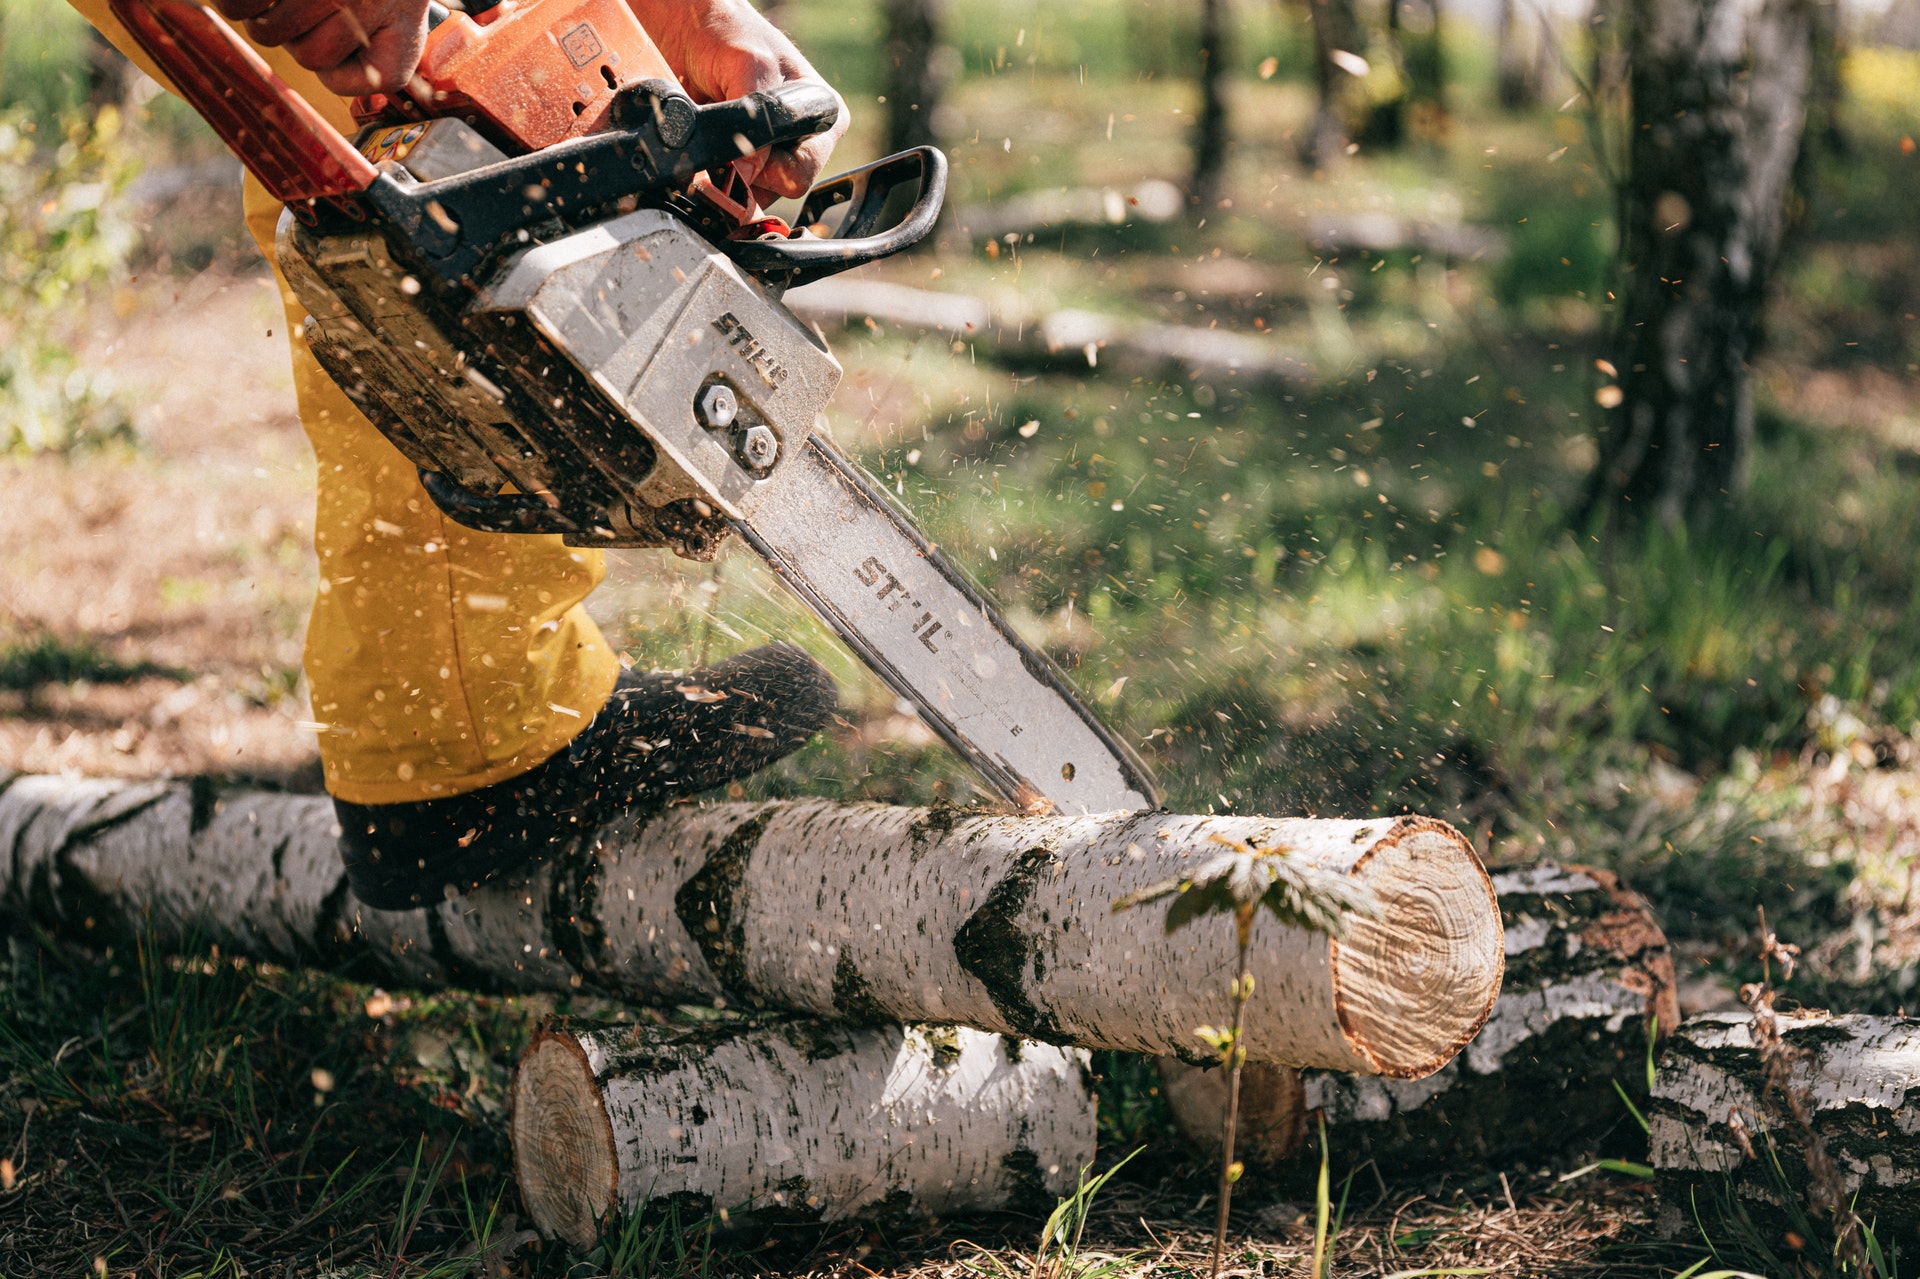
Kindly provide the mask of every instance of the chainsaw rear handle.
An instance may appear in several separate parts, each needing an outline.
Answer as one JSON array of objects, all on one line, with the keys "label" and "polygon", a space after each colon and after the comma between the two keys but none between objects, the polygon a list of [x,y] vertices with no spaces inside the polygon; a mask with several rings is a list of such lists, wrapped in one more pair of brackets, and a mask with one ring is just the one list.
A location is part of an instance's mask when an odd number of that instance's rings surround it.
[{"label": "chainsaw rear handle", "polygon": [[[944,154],[935,147],[923,146],[895,154],[827,180],[810,191],[793,223],[801,231],[793,238],[733,242],[723,247],[739,265],[771,284],[787,287],[803,284],[900,252],[921,240],[932,228],[943,204],[949,168]],[[911,181],[918,184],[912,204],[898,223],[883,231],[875,232],[894,191]],[[828,211],[843,203],[850,206],[833,237],[810,236],[805,229],[819,224]]]}]

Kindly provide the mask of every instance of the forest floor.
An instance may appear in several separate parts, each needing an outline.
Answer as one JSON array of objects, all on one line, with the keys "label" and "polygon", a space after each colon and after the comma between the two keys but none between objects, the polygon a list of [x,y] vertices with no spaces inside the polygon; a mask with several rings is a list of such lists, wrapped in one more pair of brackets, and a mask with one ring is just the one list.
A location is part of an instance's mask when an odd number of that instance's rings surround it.
[{"label": "forest floor", "polygon": [[[848,370],[831,427],[1141,746],[1178,809],[1355,814],[1413,809],[1454,820],[1494,863],[1551,857],[1614,866],[1649,897],[1678,946],[1686,1010],[1724,1006],[1751,969],[1753,908],[1809,953],[1790,995],[1832,1008],[1902,1011],[1920,975],[1920,908],[1911,881],[1920,828],[1920,602],[1909,587],[1920,522],[1910,489],[1920,464],[1920,256],[1905,231],[1920,177],[1901,145],[1920,95],[1876,62],[1855,75],[1850,158],[1822,169],[1775,305],[1753,488],[1724,528],[1634,535],[1571,522],[1588,467],[1605,316],[1607,190],[1575,116],[1464,114],[1444,137],[1317,175],[1299,170],[1291,142],[1309,104],[1298,84],[1247,82],[1229,213],[1190,224],[1049,227],[1029,240],[960,236],[873,275],[1040,315],[1069,307],[1257,337],[1300,358],[1292,381],[999,364],[990,346],[859,322],[832,338]],[[565,1257],[520,1232],[501,1120],[506,1068],[551,1001],[374,991],[341,974],[286,973],[212,956],[111,955],[17,934],[0,977],[0,1145],[20,1179],[0,1194],[0,1275],[70,1275],[105,1256],[108,1272],[187,1276],[636,1272],[632,1256]],[[219,201],[155,235],[187,246],[98,302],[84,358],[112,365],[136,416],[134,445],[0,463],[0,769],[131,776],[213,773],[317,790],[318,766],[298,666],[311,591],[312,461],[294,414],[279,313],[264,267],[219,224]],[[1658,1242],[1645,1187],[1572,1158],[1402,1185],[1385,1176],[1349,1187],[1334,1274],[1669,1275],[1705,1255],[1697,1237]],[[637,662],[681,666],[778,635],[802,637],[843,680],[850,723],[750,785],[749,793],[972,803],[978,789],[923,729],[736,549],[710,568],[644,552],[620,557],[590,609]],[[955,205],[978,208],[1062,183],[1116,188],[1179,173],[1184,86],[1034,77],[969,78],[954,105]],[[684,1225],[650,1274],[1021,1274],[1038,1219],[1007,1218],[882,1231],[851,1227],[748,1238]],[[1102,1067],[1108,1147],[1148,1141],[1149,1158],[1101,1198],[1088,1238],[1139,1273],[1192,1273],[1211,1221],[1209,1173],[1179,1147],[1137,1067]],[[1304,1274],[1312,1204],[1250,1177],[1236,1214],[1230,1274]]]}]

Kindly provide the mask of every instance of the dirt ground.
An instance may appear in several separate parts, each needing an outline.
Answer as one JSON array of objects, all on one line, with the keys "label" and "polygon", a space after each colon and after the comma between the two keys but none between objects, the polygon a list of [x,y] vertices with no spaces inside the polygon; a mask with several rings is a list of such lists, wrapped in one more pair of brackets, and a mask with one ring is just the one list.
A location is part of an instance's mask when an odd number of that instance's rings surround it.
[{"label": "dirt ground", "polygon": [[110,365],[134,408],[138,445],[98,455],[0,459],[0,618],[0,641],[91,641],[106,657],[127,665],[151,664],[168,672],[123,683],[87,682],[0,693],[0,768],[143,776],[208,772],[248,775],[288,784],[318,784],[317,756],[299,680],[301,644],[316,573],[312,550],[313,462],[296,418],[281,315],[270,277],[258,260],[222,263],[190,279],[166,274],[133,279],[101,312],[83,360]]}]

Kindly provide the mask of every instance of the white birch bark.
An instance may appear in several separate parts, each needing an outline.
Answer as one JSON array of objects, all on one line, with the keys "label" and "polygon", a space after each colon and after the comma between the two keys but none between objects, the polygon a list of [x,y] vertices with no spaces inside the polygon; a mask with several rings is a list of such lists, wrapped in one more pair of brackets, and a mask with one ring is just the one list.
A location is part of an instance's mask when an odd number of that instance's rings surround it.
[{"label": "white birch bark", "polygon": [[1384,914],[1354,923],[1344,942],[1282,926],[1263,913],[1254,927],[1248,1039],[1252,1059],[1413,1079],[1438,1071],[1477,1033],[1495,1003],[1504,961],[1493,887],[1467,841],[1445,823],[1417,818],[1350,821],[1132,814],[1034,819],[809,801],[676,808],[649,821],[617,823],[521,883],[489,888],[424,911],[378,912],[347,894],[327,800],[257,792],[216,793],[209,785],[20,777],[0,797],[0,901],[58,927],[101,936],[147,929],[291,962],[371,953],[403,981],[537,989],[593,988],[634,1001],[771,1007],[862,1022],[948,1022],[1064,1045],[1199,1056],[1194,1026],[1226,1016],[1234,931],[1226,921],[1202,921],[1168,937],[1156,908],[1113,914],[1115,897],[1196,866],[1224,839],[1285,848],[1307,863],[1351,874],[1374,890]]},{"label": "white birch bark", "polygon": [[[1327,1120],[1336,1159],[1352,1167],[1370,1160],[1402,1172],[1571,1148],[1629,1120],[1614,1088],[1615,1080],[1644,1106],[1648,1034],[1656,1019],[1664,1035],[1679,1022],[1673,966],[1667,940],[1645,903],[1608,871],[1544,864],[1492,876],[1503,919],[1507,967],[1502,992],[1484,1029],[1460,1057],[1426,1079],[1402,1081],[1270,1065],[1250,1065],[1244,1074],[1235,1153],[1246,1162],[1278,1170],[1296,1162],[1317,1171],[1316,1120]],[[1226,1088],[1223,1073],[1162,1058],[1163,1093],[1181,1133],[1203,1150],[1218,1150]]]},{"label": "white birch bark", "polygon": [[[1805,1091],[1815,1131],[1821,1138],[1857,1211],[1883,1241],[1908,1243],[1920,1229],[1920,1018],[1835,1014],[1810,1010],[1777,1015],[1784,1042],[1809,1054],[1788,1076],[1787,1086]],[[1742,1198],[1763,1209],[1780,1204],[1782,1190],[1760,1131],[1770,1132],[1778,1148],[1779,1171],[1804,1204],[1807,1179],[1803,1137],[1795,1130],[1778,1093],[1766,1098],[1764,1072],[1745,1012],[1715,1012],[1691,1018],[1670,1039],[1658,1065],[1650,1122],[1650,1161],[1659,1173],[1662,1192],[1687,1215],[1693,1196],[1708,1204],[1731,1185]],[[1743,1126],[1756,1157],[1749,1158],[1734,1130]]]},{"label": "white birch bark", "polygon": [[902,1211],[937,1213],[1025,1206],[1048,1210],[1094,1156],[1096,1127],[1083,1053],[967,1029],[857,1028],[811,1019],[792,1019],[770,1025],[679,1028],[553,1026],[525,1052],[516,1075],[511,1126],[518,1184],[537,1227],[584,1247],[610,1212],[677,1203],[686,1222],[720,1209],[798,1220],[832,1220]]}]

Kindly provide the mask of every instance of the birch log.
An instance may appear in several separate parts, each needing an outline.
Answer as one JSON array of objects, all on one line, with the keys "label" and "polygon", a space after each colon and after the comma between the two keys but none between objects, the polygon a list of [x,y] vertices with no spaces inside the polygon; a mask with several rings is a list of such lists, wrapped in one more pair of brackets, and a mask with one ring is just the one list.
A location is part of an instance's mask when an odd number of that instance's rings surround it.
[{"label": "birch log", "polygon": [[[1804,1206],[1808,1180],[1804,1141],[1788,1118],[1780,1093],[1766,1098],[1762,1064],[1752,1038],[1748,1013],[1738,1011],[1701,1014],[1685,1023],[1669,1041],[1658,1065],[1650,1116],[1650,1156],[1662,1193],[1690,1220],[1696,1197],[1704,1212],[1731,1185],[1742,1198],[1764,1210],[1781,1204],[1781,1176]],[[1843,1191],[1883,1241],[1907,1244],[1920,1230],[1920,1019],[1808,1011],[1777,1016],[1784,1043],[1807,1054],[1787,1075],[1787,1086],[1806,1092],[1813,1123],[1838,1171]],[[1779,1152],[1779,1173],[1773,1172],[1761,1130],[1770,1131]],[[1733,1125],[1743,1126],[1756,1157],[1747,1156]]]},{"label": "birch log", "polygon": [[591,988],[633,1001],[777,1008],[864,1023],[948,1022],[1063,1045],[1194,1055],[1193,1026],[1226,1016],[1234,930],[1198,924],[1168,937],[1156,909],[1113,914],[1114,898],[1198,864],[1223,839],[1284,846],[1309,863],[1353,874],[1379,897],[1383,917],[1355,923],[1344,942],[1281,926],[1263,913],[1254,931],[1250,1043],[1256,1059],[1413,1079],[1438,1071],[1475,1035],[1495,1002],[1503,965],[1499,919],[1490,882],[1468,842],[1447,824],[1422,818],[1352,821],[1132,814],[1031,818],[806,801],[678,807],[649,821],[616,823],[529,878],[412,912],[375,912],[350,898],[336,855],[334,817],[326,800],[189,785],[28,776],[0,792],[0,902],[53,926],[101,936],[148,928],[289,962],[373,956],[400,982],[541,989]]},{"label": "birch log", "polygon": [[522,1057],[515,1079],[511,1131],[518,1185],[536,1226],[583,1248],[593,1244],[598,1222],[617,1207],[632,1212],[673,1202],[694,1220],[718,1209],[789,1220],[831,1220],[898,1211],[933,1213],[1051,1206],[1095,1155],[1096,1124],[1083,1053],[967,1029],[867,1028],[796,1017],[775,1023],[686,1028],[556,1025],[538,1036]]},{"label": "birch log", "polygon": [[[1333,1159],[1351,1168],[1372,1159],[1388,1174],[1526,1156],[1533,1159],[1595,1140],[1632,1122],[1614,1087],[1616,1080],[1644,1105],[1649,1030],[1656,1021],[1664,1034],[1678,1023],[1673,965],[1666,938],[1644,901],[1604,870],[1543,864],[1493,876],[1503,919],[1507,968],[1503,989],[1486,1026],[1462,1056],[1423,1081],[1393,1081],[1270,1065],[1246,1068],[1235,1153],[1246,1162],[1277,1170],[1318,1165],[1315,1119],[1326,1118]],[[1223,1074],[1161,1059],[1163,1094],[1182,1133],[1202,1149],[1218,1151],[1225,1094]]]}]

